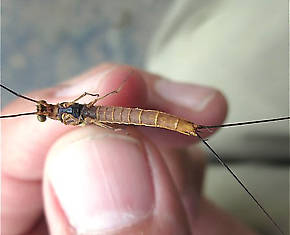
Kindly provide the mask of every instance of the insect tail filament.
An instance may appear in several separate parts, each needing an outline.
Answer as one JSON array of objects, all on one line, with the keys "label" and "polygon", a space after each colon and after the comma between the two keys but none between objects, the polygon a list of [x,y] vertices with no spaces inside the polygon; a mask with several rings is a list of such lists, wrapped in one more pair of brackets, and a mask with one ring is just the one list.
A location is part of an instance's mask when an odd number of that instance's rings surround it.
[{"label": "insect tail filament", "polygon": [[198,133],[196,133],[198,137],[207,147],[214,155],[216,159],[220,162],[220,164],[224,166],[226,169],[235,179],[247,193],[256,204],[263,212],[277,229],[279,230],[280,234],[284,235],[283,231],[282,230],[278,224],[277,224],[273,218],[266,210],[258,201],[255,197],[249,190],[246,186],[231,169],[211,147]]}]

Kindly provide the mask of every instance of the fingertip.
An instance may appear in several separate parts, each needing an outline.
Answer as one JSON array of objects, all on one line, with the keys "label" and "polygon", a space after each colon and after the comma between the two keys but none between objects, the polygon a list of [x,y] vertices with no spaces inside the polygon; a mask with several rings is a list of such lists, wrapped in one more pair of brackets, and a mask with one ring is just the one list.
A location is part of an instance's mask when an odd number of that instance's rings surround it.
[{"label": "fingertip", "polygon": [[157,103],[159,100],[159,105],[162,104],[161,108],[165,108],[171,113],[182,117],[187,120],[191,120],[195,123],[199,124],[203,124],[205,122],[221,122],[225,117],[227,109],[227,105],[226,100],[222,93],[214,88],[196,84],[178,83],[161,78],[155,80],[154,84],[152,87],[156,96],[160,98],[155,100],[157,100],[157,102],[153,100],[151,101]]},{"label": "fingertip", "polygon": [[199,124],[206,125],[218,125],[223,123],[226,117],[228,109],[228,106],[227,101],[225,97],[221,91],[215,89],[215,94],[213,99],[203,111],[204,118],[200,122]]},{"label": "fingertip", "polygon": [[[225,97],[220,91],[213,88],[194,84],[190,84],[174,82],[161,77],[143,72],[149,90],[148,105],[154,109],[163,111],[199,125],[217,125],[222,124],[225,119],[227,111],[227,102]],[[146,130],[143,132],[148,136],[161,142],[163,146],[176,147],[180,147],[185,146],[199,139],[196,138],[183,136],[168,131],[156,130]],[[205,138],[215,132],[215,131],[204,133]],[[163,138],[160,138],[161,134]]]}]

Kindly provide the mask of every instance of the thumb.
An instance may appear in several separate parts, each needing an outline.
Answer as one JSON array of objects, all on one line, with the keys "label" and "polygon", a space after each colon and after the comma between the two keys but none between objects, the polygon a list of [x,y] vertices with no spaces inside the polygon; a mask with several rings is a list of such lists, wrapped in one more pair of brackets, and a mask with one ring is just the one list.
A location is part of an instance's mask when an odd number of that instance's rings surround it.
[{"label": "thumb", "polygon": [[146,234],[189,234],[189,231],[182,205],[167,169],[157,149],[149,143],[141,138],[135,138],[131,135],[126,135],[98,128],[79,128],[60,139],[52,148],[47,157],[44,176],[44,187],[45,209],[51,234],[70,234],[74,233],[89,234],[99,233],[122,234],[136,234],[142,232]]}]

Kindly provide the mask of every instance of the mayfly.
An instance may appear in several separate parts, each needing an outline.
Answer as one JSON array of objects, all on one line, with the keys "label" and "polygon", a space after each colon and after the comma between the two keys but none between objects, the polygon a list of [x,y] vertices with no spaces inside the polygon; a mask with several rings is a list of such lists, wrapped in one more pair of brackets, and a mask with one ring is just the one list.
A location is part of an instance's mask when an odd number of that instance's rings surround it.
[{"label": "mayfly", "polygon": [[[118,124],[144,126],[167,129],[173,131],[178,132],[185,135],[198,137],[213,154],[215,157],[227,170],[235,179],[247,193],[256,204],[268,218],[281,234],[284,234],[281,228],[273,218],[249,190],[246,186],[231,169],[213,149],[201,135],[201,130],[204,129],[209,130],[214,128],[246,125],[269,122],[289,120],[290,116],[277,118],[235,123],[211,126],[201,125],[191,122],[170,114],[156,110],[149,110],[137,108],[133,108],[109,106],[103,106],[95,105],[97,102],[111,95],[119,93],[128,78],[123,81],[123,82],[119,88],[102,96],[85,92],[74,100],[69,102],[65,102],[54,104],[50,104],[43,100],[36,100],[20,94],[5,86],[0,84],[1,87],[14,95],[32,102],[36,103],[36,112],[32,112],[0,116],[0,118],[9,118],[30,115],[37,115],[37,117],[40,122],[44,122],[48,118],[59,121],[66,125],[86,125],[93,124],[102,127],[111,127],[110,124]],[[97,97],[87,104],[81,104],[76,102],[86,96]]]}]

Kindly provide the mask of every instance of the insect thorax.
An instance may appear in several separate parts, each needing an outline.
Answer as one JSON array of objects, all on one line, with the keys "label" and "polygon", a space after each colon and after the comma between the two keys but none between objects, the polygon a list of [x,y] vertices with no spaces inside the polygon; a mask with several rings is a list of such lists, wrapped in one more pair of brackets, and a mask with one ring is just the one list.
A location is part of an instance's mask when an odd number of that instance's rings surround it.
[{"label": "insect thorax", "polygon": [[77,103],[70,104],[65,102],[66,103],[63,103],[59,104],[58,112],[58,116],[60,121],[67,125],[77,125],[81,124],[83,120],[81,115],[84,105]]}]

